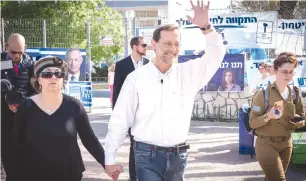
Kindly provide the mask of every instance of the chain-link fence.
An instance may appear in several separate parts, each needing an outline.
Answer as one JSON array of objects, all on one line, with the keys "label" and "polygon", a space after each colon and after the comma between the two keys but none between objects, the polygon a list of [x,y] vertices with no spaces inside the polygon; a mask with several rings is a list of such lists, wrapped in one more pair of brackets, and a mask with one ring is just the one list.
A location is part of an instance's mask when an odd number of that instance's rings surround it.
[{"label": "chain-link fence", "polygon": [[4,37],[4,46],[7,41],[8,37],[13,33],[19,33],[23,35],[26,40],[27,48],[51,47],[62,48],[66,48],[75,47],[79,46],[87,40],[86,33],[86,26],[84,22],[84,24],[80,24],[73,26],[69,23],[67,23],[71,20],[65,19],[45,19],[47,20],[39,19],[5,19],[1,22],[3,22],[4,32],[3,30]]}]

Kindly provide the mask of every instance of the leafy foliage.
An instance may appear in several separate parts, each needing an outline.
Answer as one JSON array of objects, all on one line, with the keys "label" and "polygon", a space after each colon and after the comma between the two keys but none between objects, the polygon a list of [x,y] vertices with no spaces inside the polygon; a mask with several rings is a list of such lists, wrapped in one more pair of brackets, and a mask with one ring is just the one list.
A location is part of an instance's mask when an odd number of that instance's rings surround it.
[{"label": "leafy foliage", "polygon": [[233,9],[236,12],[252,12],[273,11],[278,11],[279,17],[279,18],[286,19],[299,19],[306,18],[306,14],[305,10],[306,6],[306,2],[301,0],[297,1],[282,1],[278,0],[274,1],[258,1],[238,0],[232,0],[229,8]]},{"label": "leafy foliage", "polygon": [[[1,1],[1,14],[5,22],[5,36],[6,38],[12,33],[18,32],[26,37],[28,47],[42,47],[43,28],[43,19],[46,19],[46,27],[47,47],[66,48],[76,47],[81,48],[87,48],[87,40],[86,23],[90,23],[91,50],[92,60],[97,63],[103,59],[110,59],[117,54],[123,51],[123,46],[124,34],[121,14],[105,6],[102,1],[92,0],[87,1]],[[111,46],[100,46],[100,36],[112,36],[114,44]]]}]

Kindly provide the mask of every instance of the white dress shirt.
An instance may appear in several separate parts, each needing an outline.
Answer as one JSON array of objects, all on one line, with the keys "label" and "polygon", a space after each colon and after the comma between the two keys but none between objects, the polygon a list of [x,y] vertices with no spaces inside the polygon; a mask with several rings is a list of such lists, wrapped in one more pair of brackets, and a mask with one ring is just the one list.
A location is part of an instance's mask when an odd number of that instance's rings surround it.
[{"label": "white dress shirt", "polygon": [[177,64],[172,64],[171,68],[164,74],[160,72],[152,62],[145,65],[129,74],[126,79],[120,92],[117,102],[110,119],[108,126],[108,131],[105,142],[105,165],[111,165],[115,164],[115,156],[117,151],[124,141],[127,132],[130,127],[135,140],[137,141],[160,146],[169,147],[182,143],[186,141],[190,125],[190,120],[194,102],[194,98],[197,92],[207,84],[219,67],[223,59],[225,52],[221,36],[217,32],[212,32],[206,35],[207,46],[205,55],[200,58],[183,63]]},{"label": "white dress shirt", "polygon": [[68,73],[68,81],[72,81],[71,78],[73,76],[75,77],[75,81],[79,81],[80,73],[79,71],[77,74],[71,75],[73,74]]},{"label": "white dress shirt", "polygon": [[138,61],[138,62],[134,59],[132,55],[131,56],[131,57],[135,70],[138,68],[141,68],[139,67],[143,66],[143,58],[142,56],[141,60]]}]

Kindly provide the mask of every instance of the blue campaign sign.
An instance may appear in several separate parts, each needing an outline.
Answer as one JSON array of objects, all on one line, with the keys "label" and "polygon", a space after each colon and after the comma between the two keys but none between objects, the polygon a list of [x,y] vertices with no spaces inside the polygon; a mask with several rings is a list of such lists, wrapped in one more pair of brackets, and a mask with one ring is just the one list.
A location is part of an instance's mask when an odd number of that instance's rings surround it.
[{"label": "blue campaign sign", "polygon": [[[240,54],[226,54],[218,70],[217,71],[208,83],[203,89],[203,91],[211,91],[232,92],[240,92],[244,91],[244,81],[245,77],[244,72],[244,55]],[[188,56],[179,56],[178,60],[179,64],[190,60],[193,59],[201,57],[203,55],[190,55]]]},{"label": "blue campaign sign", "polygon": [[35,59],[36,61],[36,57],[39,56],[40,52],[39,48],[27,48],[25,51],[25,53],[32,57],[34,61]]},{"label": "blue campaign sign", "polygon": [[299,77],[301,78],[297,78],[298,86],[299,88],[306,87],[306,77]]},{"label": "blue campaign sign", "polygon": [[87,112],[91,112],[92,104],[92,83],[88,81],[77,81],[73,82],[68,82],[65,89],[64,93],[70,96],[77,98],[83,105]]}]

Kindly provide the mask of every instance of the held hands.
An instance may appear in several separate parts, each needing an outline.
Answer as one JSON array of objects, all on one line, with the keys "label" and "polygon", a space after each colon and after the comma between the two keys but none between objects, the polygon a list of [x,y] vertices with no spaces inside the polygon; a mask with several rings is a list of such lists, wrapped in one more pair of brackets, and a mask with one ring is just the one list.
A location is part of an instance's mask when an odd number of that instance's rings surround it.
[{"label": "held hands", "polygon": [[195,6],[192,1],[190,1],[193,11],[194,9],[194,18],[192,18],[189,16],[187,16],[188,20],[193,24],[197,25],[202,28],[209,24],[209,15],[208,11],[210,2],[208,1],[207,5],[204,5],[203,0],[197,0],[197,5]]},{"label": "held hands", "polygon": [[118,164],[114,164],[116,165],[106,165],[105,167],[105,171],[109,177],[110,176],[114,181],[118,180],[118,178],[120,174],[121,173],[123,172],[123,168],[122,165]]}]

